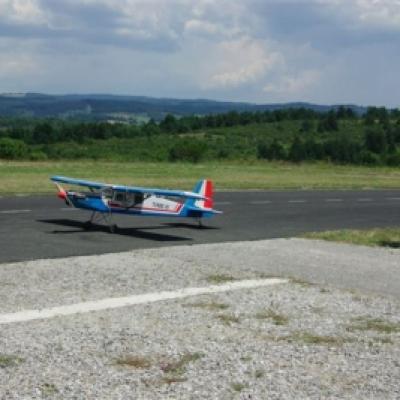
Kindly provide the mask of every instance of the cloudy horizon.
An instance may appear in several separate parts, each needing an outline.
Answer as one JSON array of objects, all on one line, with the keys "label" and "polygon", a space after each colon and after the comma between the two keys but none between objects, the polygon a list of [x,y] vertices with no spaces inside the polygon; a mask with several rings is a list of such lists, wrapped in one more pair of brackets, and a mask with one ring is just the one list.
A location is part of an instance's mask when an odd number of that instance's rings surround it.
[{"label": "cloudy horizon", "polygon": [[269,103],[302,101],[323,104],[384,105],[390,107],[400,107],[400,0],[150,0],[65,0],[58,2],[51,0],[0,0],[0,92],[33,92],[59,94],[70,93],[99,93],[176,98],[204,98],[216,100]]}]

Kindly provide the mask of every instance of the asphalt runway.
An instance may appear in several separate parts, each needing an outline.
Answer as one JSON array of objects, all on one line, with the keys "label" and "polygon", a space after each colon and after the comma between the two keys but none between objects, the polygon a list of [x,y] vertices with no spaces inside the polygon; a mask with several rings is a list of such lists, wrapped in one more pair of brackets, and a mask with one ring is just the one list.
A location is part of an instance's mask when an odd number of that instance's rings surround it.
[{"label": "asphalt runway", "polygon": [[183,244],[187,245],[203,243],[255,240],[272,238],[293,237],[306,232],[350,228],[363,228],[400,226],[400,190],[387,190],[383,191],[268,191],[220,192],[215,195],[215,208],[221,210],[225,213],[205,222],[205,227],[199,229],[195,221],[183,219],[147,217],[115,216],[114,220],[119,227],[116,233],[111,234],[106,226],[97,225],[90,230],[85,230],[83,224],[91,215],[87,212],[67,207],[55,196],[7,197],[0,198],[0,262],[20,261],[44,258],[51,258],[119,252],[140,248],[150,248]]}]

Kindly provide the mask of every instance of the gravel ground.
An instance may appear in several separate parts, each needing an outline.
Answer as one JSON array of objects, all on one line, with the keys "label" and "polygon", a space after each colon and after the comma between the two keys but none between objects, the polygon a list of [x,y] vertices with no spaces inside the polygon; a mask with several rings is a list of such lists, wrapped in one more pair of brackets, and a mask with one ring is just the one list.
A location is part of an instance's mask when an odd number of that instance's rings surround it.
[{"label": "gravel ground", "polygon": [[[235,291],[38,321],[0,326],[0,399],[7,399],[259,399],[311,399],[330,398],[396,399],[400,397],[400,305],[396,297],[378,295],[369,291],[340,289],[341,281],[336,281],[334,272],[323,274],[314,271],[318,260],[323,270],[345,268],[348,253],[347,268],[352,267],[351,277],[358,273],[362,289],[371,276],[364,271],[379,264],[381,281],[391,277],[393,267],[398,266],[400,252],[338,245],[299,240],[278,240],[257,242],[198,246],[139,251],[109,255],[40,261],[0,266],[0,313],[120,296],[220,283],[231,277],[237,279],[263,278],[269,275],[289,275],[293,267],[301,264],[314,281],[331,283],[314,285],[300,280],[269,287]],[[372,289],[376,292],[388,286],[380,284]],[[337,264],[330,259],[336,254]]]}]

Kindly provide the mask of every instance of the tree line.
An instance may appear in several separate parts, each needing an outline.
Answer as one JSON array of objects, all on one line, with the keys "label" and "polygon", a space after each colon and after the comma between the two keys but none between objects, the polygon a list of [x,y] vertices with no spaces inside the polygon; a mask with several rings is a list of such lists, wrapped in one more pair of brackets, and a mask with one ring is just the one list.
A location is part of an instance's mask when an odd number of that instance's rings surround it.
[{"label": "tree line", "polygon": [[305,108],[255,112],[238,112],[201,116],[187,116],[180,118],[170,114],[158,123],[152,120],[140,125],[101,122],[97,123],[86,123],[56,119],[0,118],[0,159],[21,159],[98,158],[114,160],[179,161],[195,162],[214,159],[245,160],[249,159],[282,160],[295,162],[323,160],[339,163],[382,165],[400,165],[400,111],[374,107],[370,107],[364,115],[357,115],[350,107],[339,107],[328,112],[319,112]]}]

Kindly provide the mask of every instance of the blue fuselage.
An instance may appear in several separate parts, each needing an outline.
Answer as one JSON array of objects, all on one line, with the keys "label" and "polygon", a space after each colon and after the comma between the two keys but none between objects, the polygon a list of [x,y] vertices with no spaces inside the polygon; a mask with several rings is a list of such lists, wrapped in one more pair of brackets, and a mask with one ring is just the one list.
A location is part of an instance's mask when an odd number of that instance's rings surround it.
[{"label": "blue fuselage", "polygon": [[115,199],[108,199],[97,193],[79,193],[70,191],[66,193],[66,201],[74,207],[100,213],[113,213],[133,215],[152,216],[184,217],[193,218],[206,218],[211,217],[216,213],[212,210],[208,211],[195,206],[194,202],[185,202],[185,203],[169,200],[155,196],[149,196],[145,199],[141,199],[141,201],[136,203],[134,199],[131,201],[126,201],[126,199],[119,201]]}]

